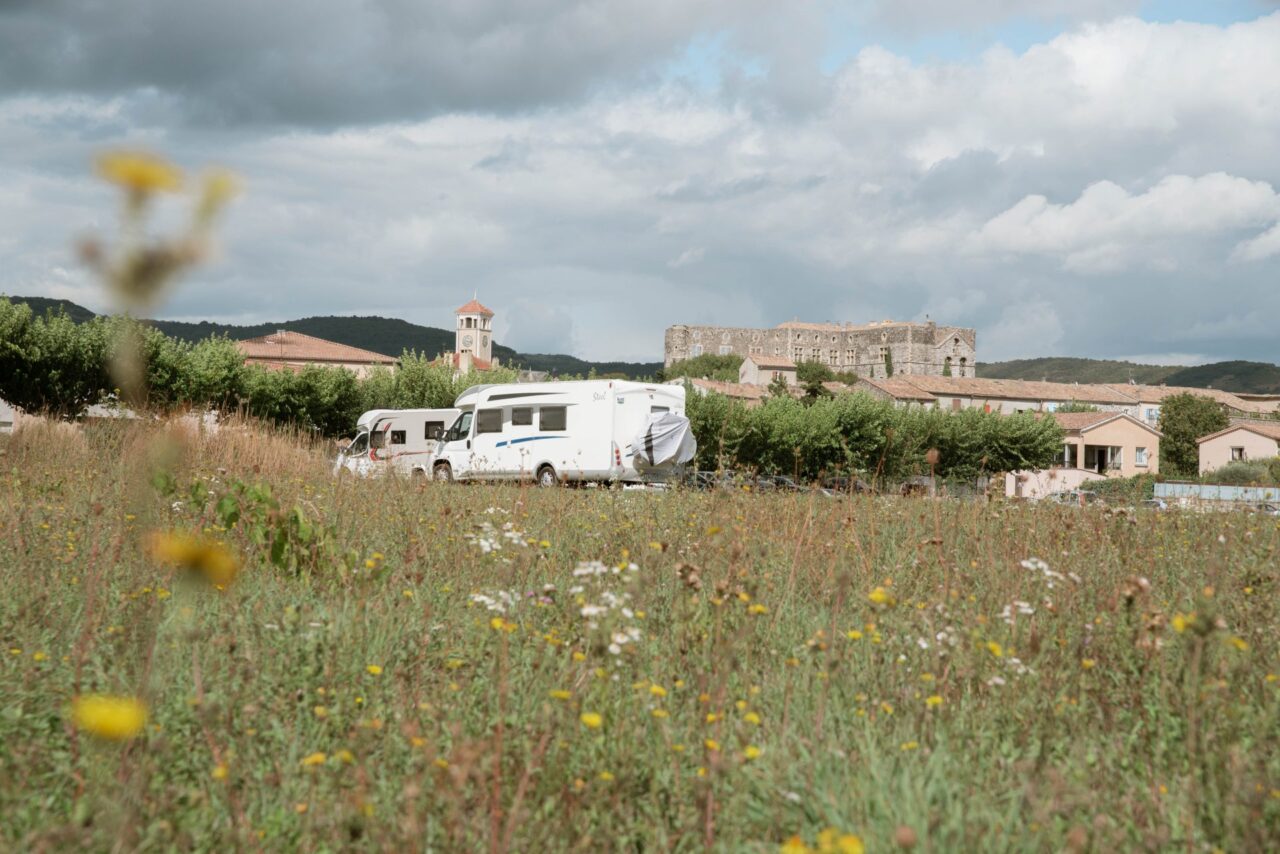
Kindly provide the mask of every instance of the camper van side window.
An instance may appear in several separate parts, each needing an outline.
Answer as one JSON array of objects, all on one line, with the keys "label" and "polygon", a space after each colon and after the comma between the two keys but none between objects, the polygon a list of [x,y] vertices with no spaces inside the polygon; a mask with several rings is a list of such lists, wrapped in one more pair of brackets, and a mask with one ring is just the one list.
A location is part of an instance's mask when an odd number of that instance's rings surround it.
[{"label": "camper van side window", "polygon": [[539,409],[539,429],[543,431],[561,431],[566,430],[566,406],[544,406]]},{"label": "camper van side window", "polygon": [[515,426],[525,426],[532,425],[533,421],[531,407],[519,407],[512,409],[511,423]]},{"label": "camper van side window", "polygon": [[670,408],[665,406],[651,406],[651,414],[664,414],[670,412]]},{"label": "camper van side window", "polygon": [[390,445],[403,445],[406,441],[406,430],[392,430],[390,433]]},{"label": "camper van side window", "polygon": [[445,431],[444,422],[440,421],[427,421],[425,425],[424,439],[429,440],[433,440],[440,439]]},{"label": "camper van side window", "polygon": [[476,414],[476,434],[495,433],[502,433],[502,409],[490,409],[488,410],[479,410]]}]

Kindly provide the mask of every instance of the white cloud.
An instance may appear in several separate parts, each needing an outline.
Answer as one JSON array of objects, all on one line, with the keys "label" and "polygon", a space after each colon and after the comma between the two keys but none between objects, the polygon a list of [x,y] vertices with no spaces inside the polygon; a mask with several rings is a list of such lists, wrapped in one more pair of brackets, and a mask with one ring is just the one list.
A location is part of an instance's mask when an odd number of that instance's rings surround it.
[{"label": "white cloud", "polygon": [[1246,262],[1260,261],[1280,254],[1280,223],[1277,224],[1263,233],[1238,244],[1232,252],[1232,260]]},{"label": "white cloud", "polygon": [[1065,268],[1083,273],[1116,271],[1136,262],[1149,261],[1152,247],[1165,241],[1202,240],[1225,231],[1268,225],[1280,217],[1280,198],[1268,183],[1215,173],[1195,178],[1182,175],[1168,176],[1143,193],[1133,194],[1108,180],[1089,185],[1075,202],[1055,205],[1042,195],[1029,196],[984,224],[971,241],[971,251],[1045,254],[1061,258]]}]

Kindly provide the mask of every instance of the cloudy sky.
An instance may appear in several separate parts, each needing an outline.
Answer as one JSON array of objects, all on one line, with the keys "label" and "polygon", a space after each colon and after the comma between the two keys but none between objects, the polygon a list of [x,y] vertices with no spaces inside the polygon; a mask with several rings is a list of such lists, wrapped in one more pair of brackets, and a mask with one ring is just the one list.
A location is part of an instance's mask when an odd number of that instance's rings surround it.
[{"label": "cloudy sky", "polygon": [[120,145],[164,152],[192,171],[213,162],[240,172],[247,188],[226,219],[221,258],[189,280],[158,314],[169,318],[261,322],[321,314],[379,314],[442,327],[474,292],[497,312],[498,340],[527,352],[567,352],[593,359],[660,359],[664,327],[677,322],[769,326],[785,320],[933,319],[977,328],[980,360],[1069,354],[1184,363],[1233,358],[1280,361],[1280,2],[1266,0],[277,0],[0,0],[0,293],[65,297],[101,311],[101,291],[68,250],[75,235],[113,228],[115,198],[90,175],[93,153]]}]

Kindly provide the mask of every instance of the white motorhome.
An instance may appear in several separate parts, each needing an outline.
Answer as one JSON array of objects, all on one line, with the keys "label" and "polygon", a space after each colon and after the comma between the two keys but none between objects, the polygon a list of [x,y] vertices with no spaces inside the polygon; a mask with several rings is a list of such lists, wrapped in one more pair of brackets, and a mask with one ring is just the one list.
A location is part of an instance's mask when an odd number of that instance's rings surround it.
[{"label": "white motorhome", "polygon": [[[685,414],[685,389],[681,386],[626,381],[594,380],[473,386],[462,393],[454,403],[461,413],[446,435],[432,465],[437,480],[534,480],[545,487],[563,482],[606,482],[637,483],[660,478],[670,465],[688,461],[695,447]],[[655,431],[667,431],[657,439],[664,451],[654,455]]]},{"label": "white motorhome", "polygon": [[455,408],[440,409],[374,410],[363,413],[358,420],[356,436],[347,447],[340,451],[335,466],[335,472],[343,468],[362,476],[392,473],[407,475],[419,474],[428,475],[441,437],[461,412]]}]

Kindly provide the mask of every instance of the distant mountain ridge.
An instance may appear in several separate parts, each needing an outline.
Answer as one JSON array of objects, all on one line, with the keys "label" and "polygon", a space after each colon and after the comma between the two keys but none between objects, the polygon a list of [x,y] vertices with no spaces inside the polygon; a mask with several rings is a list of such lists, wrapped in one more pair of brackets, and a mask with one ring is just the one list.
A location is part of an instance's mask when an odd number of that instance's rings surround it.
[{"label": "distant mountain ridge", "polygon": [[978,375],[984,378],[1034,380],[1089,383],[1134,383],[1221,389],[1225,391],[1263,394],[1280,392],[1280,366],[1261,362],[1227,361],[1189,367],[1150,365],[1122,361],[1067,357],[1049,357],[978,364]]},{"label": "distant mountain ridge", "polygon": [[[377,317],[316,316],[287,321],[246,325],[158,320],[145,321],[155,328],[176,339],[195,342],[213,335],[225,335],[235,341],[272,334],[279,330],[289,330],[395,357],[408,349],[431,356],[454,349],[455,337],[453,331],[413,324],[400,319]],[[663,363],[594,362],[567,355],[555,354],[523,354],[495,342],[491,351],[502,364],[561,375],[568,374],[586,375],[593,370],[598,374],[623,374],[630,378],[653,377],[661,368]],[[15,303],[27,303],[38,315],[50,310],[64,312],[77,323],[92,319],[96,313],[71,301],[38,297],[8,297]]]}]

